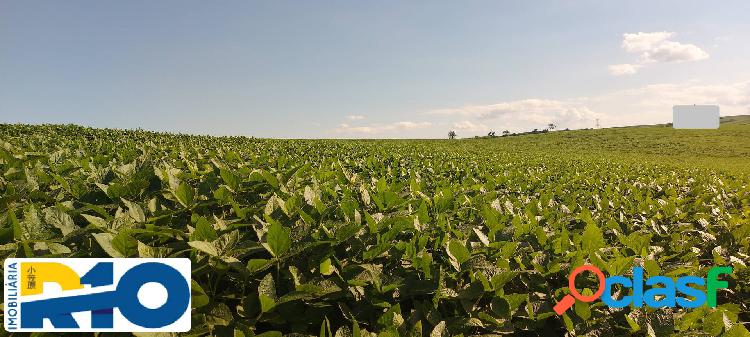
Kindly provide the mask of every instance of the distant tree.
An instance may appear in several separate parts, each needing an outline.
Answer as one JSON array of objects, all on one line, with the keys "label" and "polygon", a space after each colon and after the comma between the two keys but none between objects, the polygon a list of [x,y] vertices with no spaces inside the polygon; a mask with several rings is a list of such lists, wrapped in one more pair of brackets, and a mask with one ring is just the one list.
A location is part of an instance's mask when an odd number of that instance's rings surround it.
[{"label": "distant tree", "polygon": [[534,129],[533,129],[532,133],[538,133],[538,129],[536,128]]},{"label": "distant tree", "polygon": [[456,132],[452,130],[450,131],[449,131],[448,135],[449,139],[455,139],[456,137]]},{"label": "distant tree", "polygon": [[490,131],[487,136],[490,137],[495,137],[496,135],[494,131]]},{"label": "distant tree", "polygon": [[510,131],[508,130],[504,130],[502,133],[503,136],[508,136],[510,133]]},{"label": "distant tree", "polygon": [[553,123],[549,123],[547,129],[550,130],[554,130],[556,127],[557,126]]}]

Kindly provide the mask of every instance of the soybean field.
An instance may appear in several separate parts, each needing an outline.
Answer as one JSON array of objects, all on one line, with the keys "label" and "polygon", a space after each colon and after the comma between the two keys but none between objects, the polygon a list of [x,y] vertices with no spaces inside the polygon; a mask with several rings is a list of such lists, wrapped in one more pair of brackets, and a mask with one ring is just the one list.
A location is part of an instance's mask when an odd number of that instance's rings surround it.
[{"label": "soybean field", "polygon": [[[192,260],[192,330],[187,333],[133,334],[137,336],[462,336],[495,335],[548,336],[750,336],[750,132],[749,116],[724,117],[719,130],[675,130],[665,125],[549,132],[544,134],[474,139],[438,140],[284,140],[157,133],[140,130],[97,129],[71,125],[0,125],[0,257],[184,257]],[[648,275],[704,277],[711,266],[732,266],[728,289],[719,289],[716,308],[609,308],[600,302],[578,302],[561,317],[551,309],[568,291],[568,275],[578,265],[593,264],[609,275],[629,275],[634,266],[642,266]],[[597,280],[586,273],[576,283],[583,294],[590,294]],[[97,336],[131,336],[123,333],[101,333]]]}]

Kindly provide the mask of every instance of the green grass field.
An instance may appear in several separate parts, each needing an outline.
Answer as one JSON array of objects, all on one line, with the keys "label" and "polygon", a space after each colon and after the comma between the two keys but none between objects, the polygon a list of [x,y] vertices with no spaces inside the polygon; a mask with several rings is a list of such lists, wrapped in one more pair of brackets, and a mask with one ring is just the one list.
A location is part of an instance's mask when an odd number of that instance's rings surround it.
[{"label": "green grass field", "polygon": [[750,174],[750,115],[722,117],[720,130],[677,130],[668,125],[639,126],[602,129],[595,130],[559,131],[547,134],[528,135],[503,138],[498,144],[503,150],[512,151],[536,150],[549,151],[551,155],[559,157],[559,153],[563,152],[573,157],[581,157],[594,161],[599,158],[629,162],[650,162],[656,164],[674,163],[681,167],[691,166]]},{"label": "green grass field", "polygon": [[[664,125],[553,132],[523,136],[452,140],[287,140],[197,136],[51,125],[0,125],[0,254],[5,257],[189,257],[193,262],[193,330],[180,336],[318,335],[323,336],[571,335],[746,336],[750,315],[750,163],[750,116],[723,117],[720,130],[675,130]],[[704,276],[711,266],[732,265],[728,290],[719,290],[717,308],[608,308],[599,301],[578,304],[561,317],[551,309],[567,292],[567,278],[573,268],[585,264],[594,264],[609,275],[628,275],[633,266],[643,266],[647,275]],[[579,289],[594,284],[595,278],[578,278]],[[130,334],[100,333],[101,337]]]}]

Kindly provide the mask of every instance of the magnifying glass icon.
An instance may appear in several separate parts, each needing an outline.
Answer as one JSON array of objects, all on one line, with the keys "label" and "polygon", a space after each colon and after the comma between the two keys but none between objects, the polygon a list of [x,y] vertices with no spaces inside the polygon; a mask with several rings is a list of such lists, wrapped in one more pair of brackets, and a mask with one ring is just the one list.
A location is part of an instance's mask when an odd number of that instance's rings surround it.
[{"label": "magnifying glass icon", "polygon": [[[583,302],[592,302],[601,296],[605,287],[605,277],[602,271],[593,265],[583,265],[573,270],[569,277],[568,282],[570,294],[564,296],[553,308],[558,315],[562,315],[567,310],[574,305],[576,299],[577,299]],[[593,295],[585,296],[579,293],[575,287],[575,279],[577,275],[585,271],[593,272],[597,276],[599,283],[598,289]]]}]

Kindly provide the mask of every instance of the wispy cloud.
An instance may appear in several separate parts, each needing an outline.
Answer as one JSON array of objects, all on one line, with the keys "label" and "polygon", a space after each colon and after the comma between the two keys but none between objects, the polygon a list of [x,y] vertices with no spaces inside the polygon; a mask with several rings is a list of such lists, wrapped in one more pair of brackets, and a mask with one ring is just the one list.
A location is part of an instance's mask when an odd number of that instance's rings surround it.
[{"label": "wispy cloud", "polygon": [[341,124],[333,131],[340,134],[357,135],[377,135],[401,131],[405,131],[428,128],[434,125],[430,122],[422,122],[400,121],[402,122],[397,122],[385,124],[373,124],[356,126],[345,123]]},{"label": "wispy cloud", "polygon": [[599,95],[561,99],[549,99],[535,98],[507,101],[482,105],[478,104],[435,109],[421,115],[420,121],[403,121],[388,123],[362,123],[355,125],[349,122],[343,123],[332,129],[332,132],[342,137],[407,138],[420,138],[424,137],[443,138],[449,130],[454,130],[462,137],[470,137],[476,135],[484,135],[491,130],[498,132],[505,130],[515,132],[546,128],[548,123],[555,123],[559,129],[593,128],[597,119],[602,127],[664,123],[671,121],[673,104],[719,104],[722,115],[750,114],[750,81],[722,83],[709,83],[693,80],[684,82],[649,84],[630,89],[613,91]]},{"label": "wispy cloud", "polygon": [[617,91],[595,97],[587,98],[584,103],[593,110],[603,112],[606,125],[625,125],[663,123],[671,120],[671,106],[681,104],[716,104],[720,106],[722,115],[728,115],[747,114],[750,106],[750,81],[718,84],[710,84],[697,81],[689,81],[680,83],[670,83],[652,84],[632,89]]},{"label": "wispy cloud", "polygon": [[599,115],[581,103],[582,99],[561,100],[539,99],[526,99],[485,105],[470,105],[462,107],[432,110],[430,114],[468,116],[487,121],[492,121],[496,124],[509,125],[513,127],[542,126],[552,122],[569,125],[569,127],[581,127],[589,124]]},{"label": "wispy cloud", "polygon": [[549,123],[555,123],[560,128],[581,128],[592,127],[598,118],[602,126],[613,126],[662,123],[671,121],[671,106],[681,104],[718,104],[723,115],[747,114],[750,110],[750,81],[712,84],[694,80],[685,82],[652,84],[626,90],[614,91],[600,95],[557,100],[545,99],[528,99],[481,105],[468,105],[464,107],[436,109],[428,113],[432,115],[459,119],[451,126],[466,133],[482,134],[490,129],[528,130],[534,128],[543,128]]},{"label": "wispy cloud", "polygon": [[696,61],[709,58],[709,54],[699,47],[693,44],[677,42],[671,39],[677,34],[675,32],[649,32],[627,33],[623,34],[622,49],[629,53],[638,54],[638,58],[636,63],[617,64],[608,66],[610,74],[617,76],[634,74],[645,65],[655,63],[680,62]]},{"label": "wispy cloud", "polygon": [[361,115],[349,115],[345,117],[347,118],[347,120],[355,121],[357,120],[361,120],[365,119],[365,116]]},{"label": "wispy cloud", "polygon": [[480,133],[483,132],[487,132],[491,129],[485,125],[481,123],[477,123],[465,120],[451,124],[453,128],[460,131]]},{"label": "wispy cloud", "polygon": [[608,69],[611,74],[616,76],[627,75],[635,74],[643,65],[637,64],[616,64],[608,66]]}]

